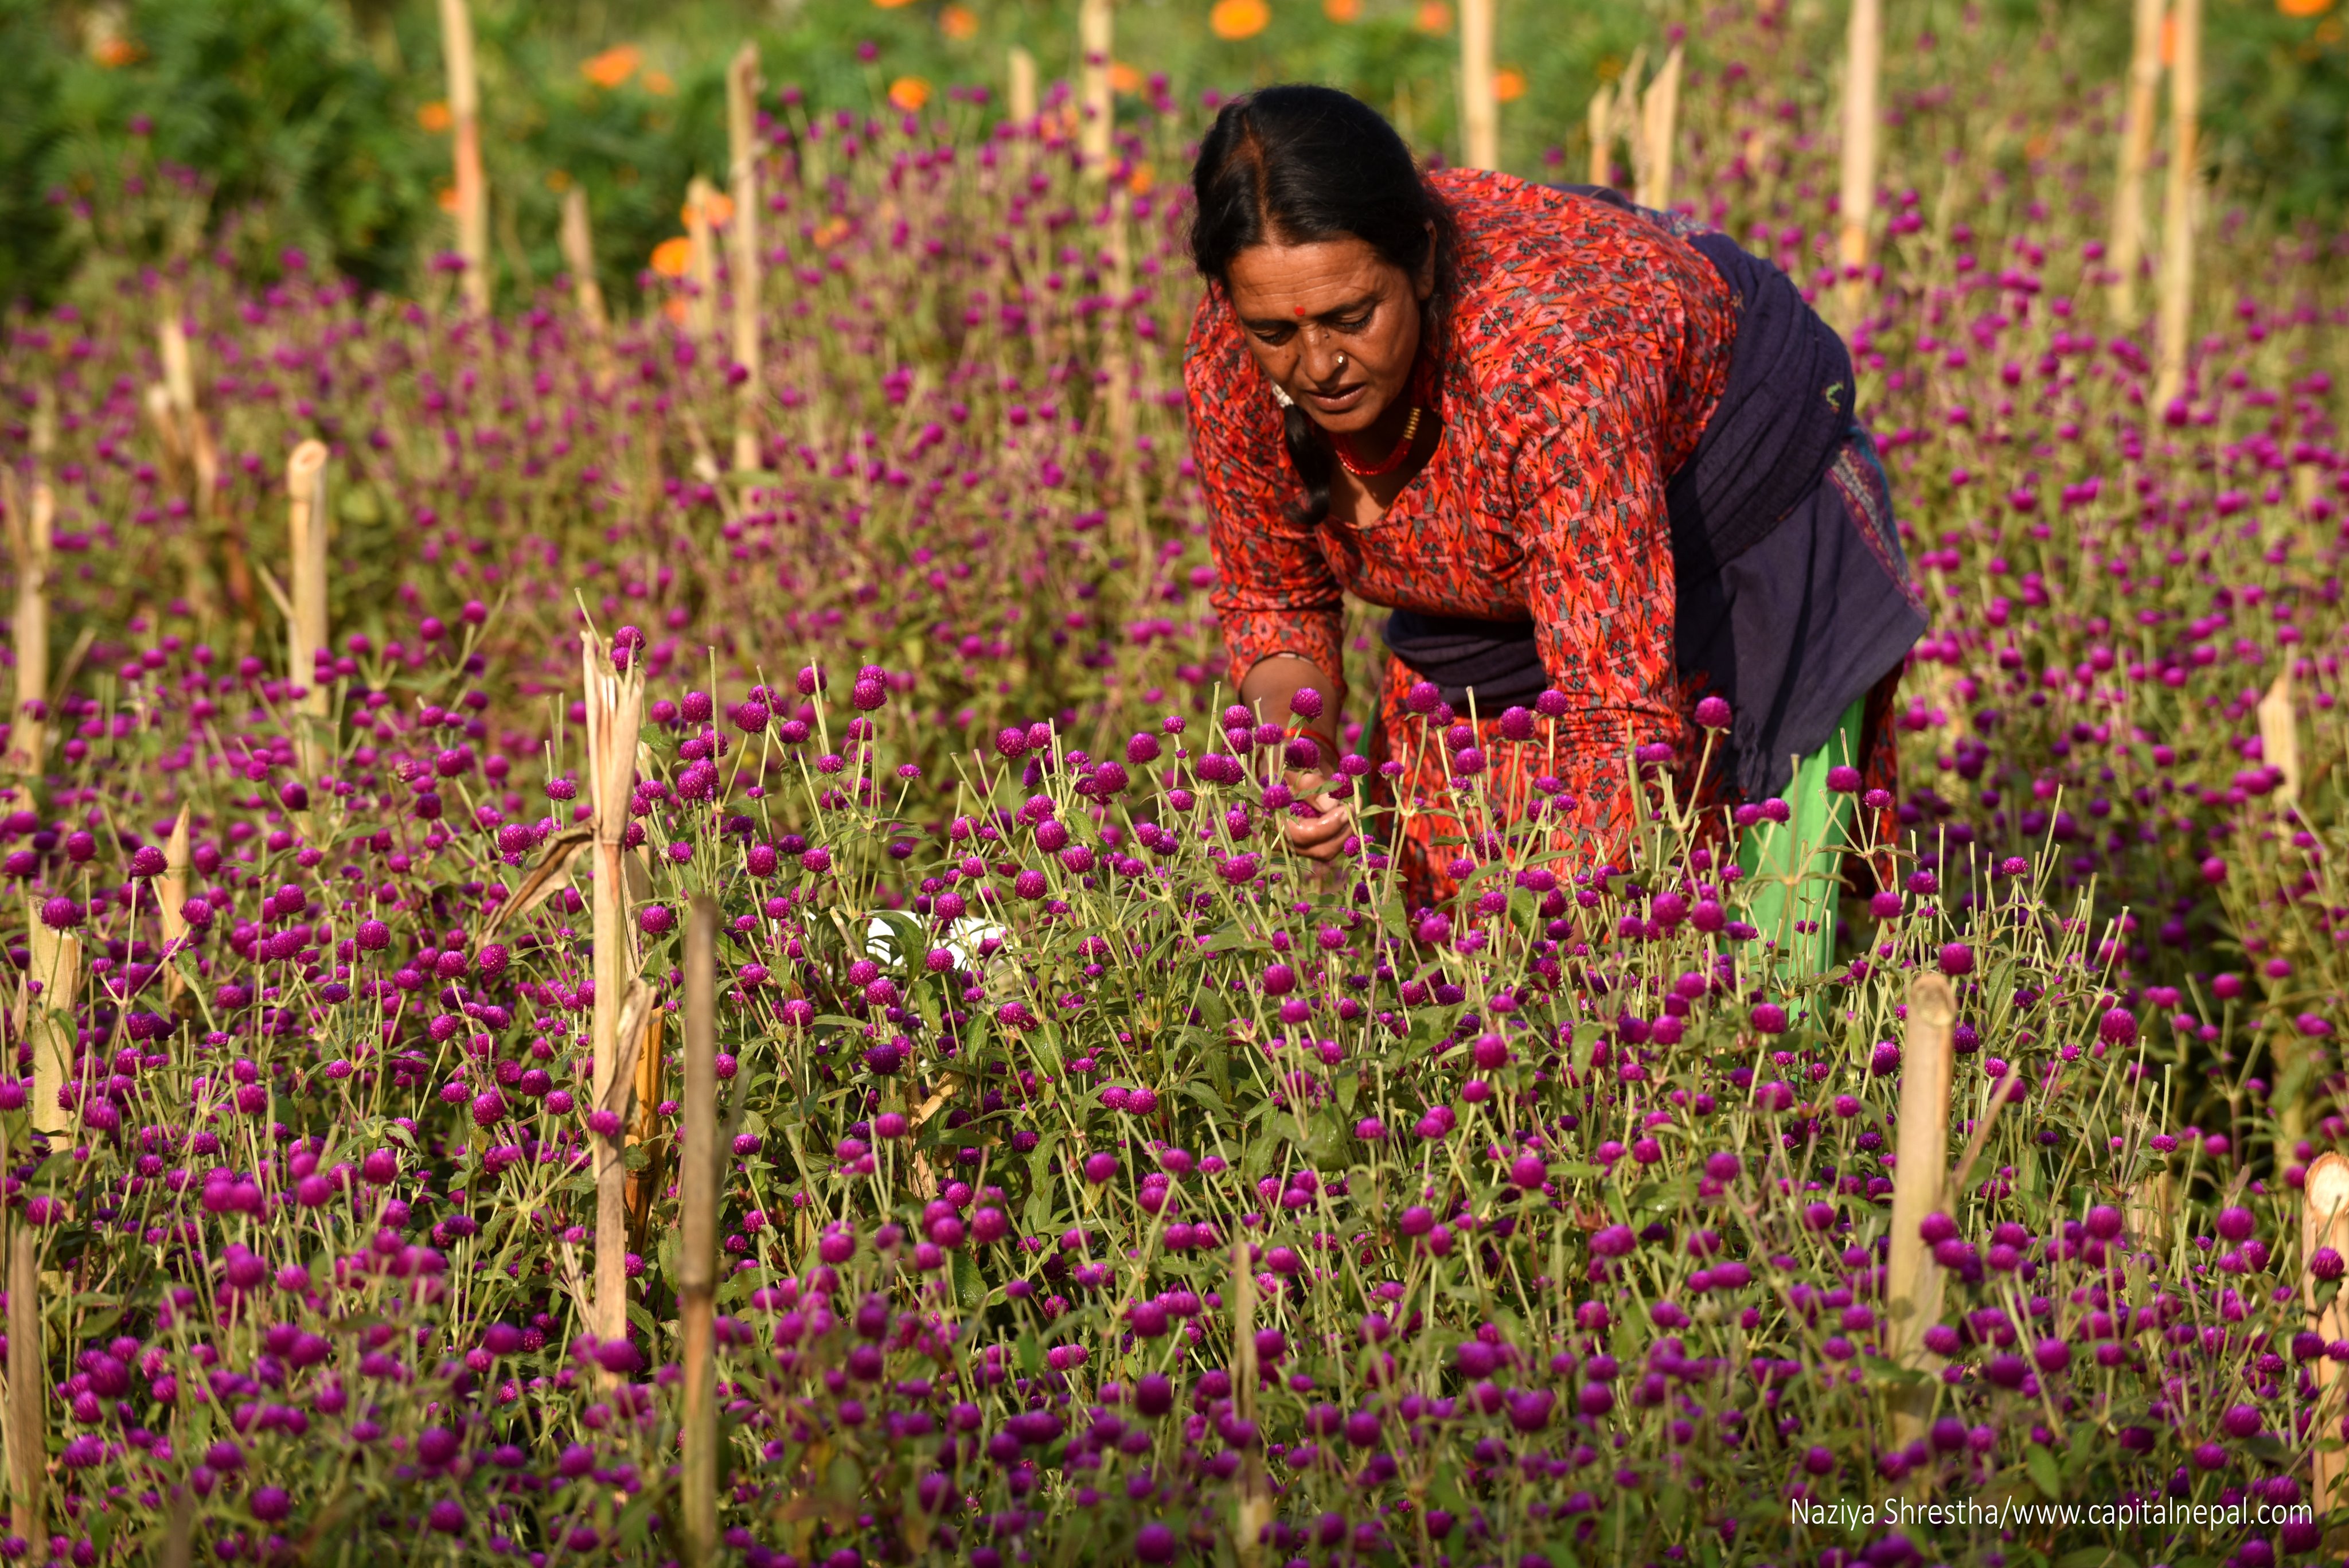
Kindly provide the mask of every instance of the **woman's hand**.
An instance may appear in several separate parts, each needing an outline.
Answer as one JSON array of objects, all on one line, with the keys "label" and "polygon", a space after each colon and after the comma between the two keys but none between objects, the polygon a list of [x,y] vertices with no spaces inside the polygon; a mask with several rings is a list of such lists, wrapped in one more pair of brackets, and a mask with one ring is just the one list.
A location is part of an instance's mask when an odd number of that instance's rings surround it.
[{"label": "woman's hand", "polygon": [[1328,863],[1338,858],[1355,828],[1351,805],[1327,789],[1328,780],[1321,774],[1291,771],[1286,777],[1291,792],[1312,815],[1299,815],[1296,806],[1283,811],[1281,826],[1287,842],[1293,850],[1313,860]]}]

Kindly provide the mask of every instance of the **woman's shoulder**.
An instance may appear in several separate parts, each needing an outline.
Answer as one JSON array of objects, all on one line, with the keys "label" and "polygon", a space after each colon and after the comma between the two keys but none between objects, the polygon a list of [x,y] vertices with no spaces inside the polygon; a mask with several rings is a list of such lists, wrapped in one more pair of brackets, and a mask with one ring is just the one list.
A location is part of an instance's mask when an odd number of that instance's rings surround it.
[{"label": "woman's shoulder", "polygon": [[1496,326],[1567,311],[1588,327],[1599,315],[1637,317],[1674,310],[1696,295],[1721,288],[1717,275],[1688,242],[1649,216],[1588,195],[1490,171],[1444,170],[1431,182],[1451,207],[1458,231],[1458,263],[1464,322],[1487,317]]}]

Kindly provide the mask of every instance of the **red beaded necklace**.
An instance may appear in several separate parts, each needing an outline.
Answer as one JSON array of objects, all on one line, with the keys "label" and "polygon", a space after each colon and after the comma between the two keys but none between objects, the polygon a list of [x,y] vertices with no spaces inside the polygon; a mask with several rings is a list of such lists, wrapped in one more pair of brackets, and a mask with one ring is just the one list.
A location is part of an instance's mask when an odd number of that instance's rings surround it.
[{"label": "red beaded necklace", "polygon": [[1387,457],[1377,464],[1366,466],[1358,463],[1351,455],[1350,444],[1342,435],[1331,434],[1332,445],[1340,462],[1349,472],[1360,478],[1379,477],[1392,472],[1406,461],[1413,446],[1423,412],[1421,406],[1414,405],[1410,410],[1402,431]]}]

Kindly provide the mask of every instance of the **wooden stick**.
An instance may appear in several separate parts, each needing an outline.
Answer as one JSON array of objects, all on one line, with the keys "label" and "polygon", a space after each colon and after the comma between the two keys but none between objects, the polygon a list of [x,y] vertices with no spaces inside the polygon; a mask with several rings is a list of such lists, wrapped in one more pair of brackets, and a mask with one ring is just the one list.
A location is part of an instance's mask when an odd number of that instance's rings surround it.
[{"label": "wooden stick", "polygon": [[162,946],[163,981],[167,1003],[176,1003],[186,985],[171,959],[186,939],[188,928],[182,910],[188,896],[187,881],[190,866],[190,807],[181,805],[165,846],[165,869],[155,884]]},{"label": "wooden stick", "polygon": [[43,1491],[47,1469],[45,1363],[36,1237],[28,1225],[14,1221],[8,1229],[7,1389],[6,1441],[10,1484],[15,1504],[11,1521],[15,1532],[37,1542],[47,1537],[43,1524]]},{"label": "wooden stick", "polygon": [[1849,24],[1843,109],[1838,252],[1846,275],[1842,290],[1842,326],[1847,334],[1857,326],[1865,312],[1868,292],[1865,269],[1868,262],[1881,118],[1878,99],[1882,48],[1882,0],[1854,0]]},{"label": "wooden stick", "polygon": [[[626,1135],[626,1146],[643,1147],[647,1155],[642,1168],[626,1172],[626,1199],[632,1244],[640,1248],[647,1231],[654,1197],[665,1187],[667,1174],[657,1108],[665,1098],[666,1059],[663,1050],[663,1014],[657,1010],[648,1010],[648,1015],[633,1032],[625,1017],[620,1031],[624,1054],[619,1075],[633,1073],[636,1110]],[[636,1054],[632,1062],[625,1054],[633,1044]]]},{"label": "wooden stick", "polygon": [[696,339],[708,339],[715,330],[716,265],[710,211],[715,192],[708,180],[697,175],[689,182],[686,204],[689,248],[688,273],[690,286],[687,298],[687,328]]},{"label": "wooden stick", "polygon": [[574,301],[592,335],[600,338],[607,333],[610,322],[597,277],[589,211],[585,189],[574,183],[564,194],[560,243],[573,285]]},{"label": "wooden stick", "polygon": [[60,1133],[70,1130],[72,1116],[58,1104],[59,1093],[73,1075],[71,1068],[78,1044],[77,1002],[81,976],[82,956],[80,940],[69,933],[54,930],[39,919],[38,910],[26,905],[30,955],[18,1019],[19,1033],[33,1046],[34,1077],[30,1112],[31,1126],[43,1132]]},{"label": "wooden stick", "polygon": [[1031,126],[1038,114],[1038,73],[1034,56],[1024,47],[1013,46],[1007,52],[1008,88],[1007,94],[1009,113],[1012,122],[1022,127]]},{"label": "wooden stick", "polygon": [[2162,243],[2158,281],[2157,376],[2151,409],[2155,413],[2166,409],[2183,390],[2187,368],[2194,268],[2194,206],[2198,184],[2198,143],[2201,0],[2175,0],[2175,58],[2171,74],[2171,141],[2165,194]]},{"label": "wooden stick", "polygon": [[684,1012],[686,1024],[678,1270],[683,1375],[683,1530],[687,1568],[698,1568],[715,1558],[718,1542],[718,1414],[714,1394],[714,1296],[718,1271],[719,1127],[716,1106],[715,1041],[717,905],[708,895],[693,897],[686,939]]},{"label": "wooden stick", "polygon": [[2133,10],[2133,43],[2106,259],[2112,278],[2108,297],[2114,320],[2125,324],[2135,316],[2137,275],[2142,263],[2145,241],[2143,186],[2153,144],[2158,91],[2162,70],[2160,39],[2165,0],[2135,0]]},{"label": "wooden stick", "polygon": [[2279,810],[2287,810],[2296,804],[2302,776],[2301,761],[2290,664],[2285,664],[2259,704],[2257,710],[2263,760],[2283,775],[2271,798]]},{"label": "wooden stick", "polygon": [[487,314],[491,299],[485,181],[481,161],[478,91],[473,36],[468,0],[439,0],[452,122],[457,205],[458,251],[465,265],[462,281],[466,306],[475,314]]},{"label": "wooden stick", "polygon": [[[634,948],[626,926],[624,853],[644,691],[641,669],[633,657],[626,673],[615,670],[610,645],[591,629],[583,634],[582,651],[588,739],[589,790],[593,811],[593,1104],[600,1108],[609,1106],[616,1071],[621,1010],[634,976]],[[624,1337],[626,1332],[625,1171],[619,1131],[594,1134],[597,1195],[595,1303],[598,1338]]]},{"label": "wooden stick", "polygon": [[1495,89],[1494,59],[1496,26],[1495,0],[1461,0],[1459,17],[1461,35],[1460,98],[1464,158],[1467,167],[1490,170],[1498,167],[1498,102]]},{"label": "wooden stick", "polygon": [[1602,83],[1591,99],[1587,112],[1587,124],[1590,142],[1588,183],[1606,187],[1611,184],[1612,164],[1612,128],[1615,88],[1612,83]]},{"label": "wooden stick", "polygon": [[733,210],[729,249],[732,313],[733,359],[747,374],[737,389],[737,413],[733,441],[733,467],[739,473],[763,467],[759,429],[762,372],[760,318],[761,261],[758,240],[759,194],[755,102],[759,83],[759,55],[755,44],[745,42],[731,62],[727,78]]},{"label": "wooden stick", "polygon": [[21,504],[13,487],[10,492],[9,535],[16,578],[16,590],[12,623],[12,647],[16,657],[15,696],[7,763],[10,769],[37,777],[46,764],[49,620],[48,581],[52,557],[55,497],[48,483],[35,483],[28,506]]},{"label": "wooden stick", "polygon": [[[2349,1258],[2349,1159],[2330,1150],[2313,1162],[2306,1176],[2302,1202],[2302,1259],[2304,1300],[2312,1331],[2329,1344],[2349,1337],[2349,1293],[2338,1293],[2320,1310],[2317,1300],[2319,1281],[2307,1269],[2308,1261],[2320,1247],[2328,1247]],[[2342,1366],[2329,1356],[2318,1356],[2313,1363],[2317,1389],[2313,1427],[2322,1438],[2337,1435],[2340,1412],[2333,1405],[2333,1392],[2341,1381]],[[2313,1455],[2313,1504],[2320,1520],[2336,1504],[2344,1469],[2349,1468],[2349,1453],[2320,1447]]]},{"label": "wooden stick", "polygon": [[[1255,1342],[1257,1292],[1248,1241],[1235,1241],[1231,1255],[1235,1333],[1234,1366],[1235,1395],[1240,1420],[1253,1421],[1256,1417],[1259,1365]],[[1259,1445],[1252,1445],[1243,1461],[1236,1545],[1242,1568],[1256,1568],[1265,1558],[1262,1536],[1272,1517],[1272,1502]]]},{"label": "wooden stick", "polygon": [[1677,122],[1677,108],[1683,62],[1683,48],[1676,44],[1640,100],[1640,130],[1646,151],[1642,164],[1643,175],[1637,198],[1639,205],[1660,211],[1667,210],[1671,202]]},{"label": "wooden stick", "polygon": [[318,655],[329,647],[327,582],[329,517],[326,503],[325,470],[329,452],[324,443],[314,439],[303,441],[289,457],[286,472],[289,499],[289,552],[288,682],[305,689],[295,711],[302,731],[297,742],[302,774],[315,783],[320,774],[323,749],[317,731],[331,716],[331,692],[316,672]]},{"label": "wooden stick", "polygon": [[[1918,976],[1909,986],[1898,1115],[1894,1185],[1886,1292],[1885,1352],[1889,1360],[1922,1370],[1936,1363],[1922,1345],[1922,1331],[1940,1317],[1941,1274],[1920,1231],[1923,1220],[1942,1205],[1948,1175],[1948,1137],[1955,1002],[1947,980],[1930,972]],[[1903,1397],[1895,1407],[1895,1430],[1903,1444],[1920,1435],[1931,1403],[1930,1388],[1922,1401]]]},{"label": "wooden stick", "polygon": [[1079,14],[1081,71],[1080,148],[1087,169],[1098,176],[1105,174],[1111,162],[1114,120],[1114,107],[1111,77],[1113,26],[1112,0],[1081,0]]}]

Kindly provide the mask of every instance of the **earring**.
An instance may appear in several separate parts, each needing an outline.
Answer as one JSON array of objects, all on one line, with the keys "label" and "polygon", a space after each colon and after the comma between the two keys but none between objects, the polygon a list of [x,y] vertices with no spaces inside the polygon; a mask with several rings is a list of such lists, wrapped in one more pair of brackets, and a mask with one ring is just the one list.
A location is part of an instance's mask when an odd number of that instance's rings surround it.
[{"label": "earring", "polygon": [[1278,382],[1270,382],[1271,389],[1277,404],[1284,410],[1293,407],[1293,400]]}]

